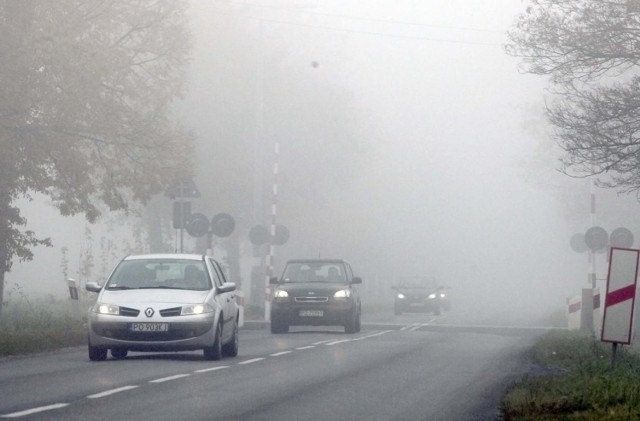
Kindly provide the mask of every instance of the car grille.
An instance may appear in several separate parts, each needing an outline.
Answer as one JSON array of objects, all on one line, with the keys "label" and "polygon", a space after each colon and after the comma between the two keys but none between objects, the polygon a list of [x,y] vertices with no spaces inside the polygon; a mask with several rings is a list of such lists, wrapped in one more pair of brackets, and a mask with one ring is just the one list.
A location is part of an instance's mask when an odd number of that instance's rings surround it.
[{"label": "car grille", "polygon": [[119,315],[129,317],[136,317],[139,315],[140,311],[136,309],[124,307],[120,307],[119,310]]},{"label": "car grille", "polygon": [[160,310],[160,315],[163,317],[167,317],[178,316],[181,314],[182,308],[180,307],[174,307],[176,308],[172,308]]},{"label": "car grille", "polygon": [[313,296],[315,297],[295,297],[295,302],[310,303],[328,302],[328,297],[317,297]]}]

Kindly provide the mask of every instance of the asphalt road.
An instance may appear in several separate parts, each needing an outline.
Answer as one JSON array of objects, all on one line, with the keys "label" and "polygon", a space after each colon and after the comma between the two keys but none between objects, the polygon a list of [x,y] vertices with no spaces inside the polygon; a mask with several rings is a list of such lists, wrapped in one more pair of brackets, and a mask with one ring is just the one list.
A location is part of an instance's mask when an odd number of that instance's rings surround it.
[{"label": "asphalt road", "polygon": [[364,323],[361,333],[347,335],[339,328],[293,328],[290,334],[272,335],[258,323],[248,324],[241,332],[239,357],[215,362],[204,361],[200,352],[149,354],[132,352],[127,359],[89,362],[85,346],[23,357],[12,357],[0,360],[0,417],[55,420],[104,420],[123,419],[148,420],[488,420],[497,418],[497,402],[507,384],[523,375],[529,368],[521,356],[541,329],[498,329],[494,326],[479,327],[457,323],[455,313],[438,317],[424,314],[372,317]]}]

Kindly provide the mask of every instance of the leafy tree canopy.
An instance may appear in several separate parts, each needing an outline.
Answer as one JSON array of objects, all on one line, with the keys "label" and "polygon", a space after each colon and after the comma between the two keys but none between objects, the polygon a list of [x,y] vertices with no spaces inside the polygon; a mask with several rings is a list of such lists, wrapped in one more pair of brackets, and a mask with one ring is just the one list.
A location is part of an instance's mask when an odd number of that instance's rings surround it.
[{"label": "leafy tree canopy", "polygon": [[[169,112],[172,101],[180,96],[190,47],[184,1],[147,1],[60,0],[53,2],[45,0],[0,1],[0,167],[0,276],[10,269],[12,257],[31,259],[30,247],[49,241],[37,239],[32,232],[19,230],[27,224],[13,202],[36,192],[48,196],[63,215],[84,214],[89,221],[94,222],[104,210],[126,210],[132,202],[144,202],[189,172],[193,137],[172,120]],[[2,298],[2,283],[0,278],[0,303]]]},{"label": "leafy tree canopy", "polygon": [[617,188],[626,192],[640,192],[640,74],[637,67],[640,57],[640,4],[637,0],[532,0],[518,17],[508,34],[510,41],[506,48],[508,54],[522,58],[521,67],[527,73],[550,76],[554,98],[547,106],[547,114],[555,129],[555,138],[566,153],[562,160],[564,172],[576,176],[596,176],[601,186]]}]

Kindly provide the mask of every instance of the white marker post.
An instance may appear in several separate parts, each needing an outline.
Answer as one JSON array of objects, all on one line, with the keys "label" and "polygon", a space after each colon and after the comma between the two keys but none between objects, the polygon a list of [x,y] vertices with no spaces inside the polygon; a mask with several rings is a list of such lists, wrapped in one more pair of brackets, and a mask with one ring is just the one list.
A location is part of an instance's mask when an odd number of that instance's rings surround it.
[{"label": "white marker post", "polygon": [[612,367],[615,363],[617,344],[631,344],[632,318],[635,301],[635,295],[638,272],[638,265],[640,254],[640,250],[611,247],[609,265],[601,338],[601,342],[612,342]]}]

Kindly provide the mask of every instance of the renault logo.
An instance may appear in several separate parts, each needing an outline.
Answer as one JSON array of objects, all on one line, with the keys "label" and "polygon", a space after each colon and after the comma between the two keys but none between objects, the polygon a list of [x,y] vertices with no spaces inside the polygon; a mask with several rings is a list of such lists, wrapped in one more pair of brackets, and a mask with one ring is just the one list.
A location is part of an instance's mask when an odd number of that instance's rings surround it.
[{"label": "renault logo", "polygon": [[154,314],[154,310],[150,307],[145,310],[145,315],[148,317],[152,317]]},{"label": "renault logo", "polygon": [[309,291],[308,294],[311,295],[315,295],[315,292],[313,291]]}]

